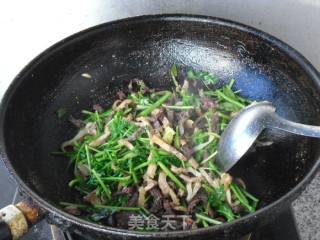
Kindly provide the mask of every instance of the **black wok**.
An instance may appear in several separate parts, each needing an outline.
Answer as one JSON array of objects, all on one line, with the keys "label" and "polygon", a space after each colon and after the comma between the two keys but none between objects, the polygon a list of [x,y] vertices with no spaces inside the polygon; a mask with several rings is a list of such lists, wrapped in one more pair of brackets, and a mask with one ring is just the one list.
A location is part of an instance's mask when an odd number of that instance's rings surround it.
[{"label": "black wok", "polygon": [[[128,83],[132,78],[142,78],[152,87],[167,88],[172,85],[168,71],[173,63],[177,64],[184,71],[189,68],[208,71],[216,74],[219,78],[218,86],[228,83],[232,78],[236,79],[235,88],[240,89],[243,96],[253,99],[271,101],[278,109],[279,114],[293,121],[316,125],[320,124],[320,77],[312,65],[302,56],[292,48],[270,35],[244,25],[216,18],[186,15],[159,15],[133,18],[103,24],[78,33],[54,45],[32,61],[15,79],[2,100],[0,116],[0,130],[1,156],[11,174],[19,185],[23,194],[30,198],[44,211],[46,219],[62,228],[80,233],[91,239],[171,239],[176,238],[195,239],[204,239],[215,237],[229,239],[243,235],[270,221],[292,202],[312,178],[319,167],[320,142],[314,139],[277,132],[265,133],[272,137],[274,144],[269,147],[260,148],[250,153],[232,170],[234,175],[243,178],[251,192],[261,199],[260,210],[233,222],[208,228],[181,232],[165,232],[141,233],[101,226],[70,215],[61,210],[57,203],[61,201],[74,201],[78,195],[67,184],[73,175],[66,159],[56,157],[50,154],[58,149],[61,142],[75,135],[75,129],[65,120],[59,120],[55,112],[60,108],[65,108],[69,114],[79,117],[82,109],[90,109],[95,102],[106,106],[112,102],[118,89],[127,89]],[[86,72],[92,75],[92,79],[83,78],[81,74]]]}]

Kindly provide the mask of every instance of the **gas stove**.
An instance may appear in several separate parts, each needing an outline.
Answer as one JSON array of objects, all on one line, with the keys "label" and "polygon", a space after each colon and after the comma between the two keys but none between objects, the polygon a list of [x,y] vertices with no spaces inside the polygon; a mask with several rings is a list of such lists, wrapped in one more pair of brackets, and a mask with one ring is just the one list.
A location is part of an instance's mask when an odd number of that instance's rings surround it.
[{"label": "gas stove", "polygon": [[[284,210],[280,216],[274,221],[270,224],[260,229],[255,232],[240,239],[241,240],[282,240],[286,239],[295,240],[300,240],[300,238],[296,225],[293,213],[290,207],[289,209]],[[61,232],[60,230],[53,226],[51,226],[51,236],[47,239],[54,240],[85,240],[85,239],[77,235],[66,233]],[[30,239],[34,238],[27,238],[26,236],[25,240]]]},{"label": "gas stove", "polygon": [[[240,239],[241,240],[282,240],[286,239],[295,240],[300,240],[299,234],[296,227],[295,220],[291,208],[287,208],[289,209],[284,210],[282,214],[274,221],[270,224],[260,229],[255,232]],[[84,240],[86,239],[78,235],[72,234],[68,232],[63,232],[59,229],[53,225],[49,225],[45,222],[41,222],[41,223],[34,227],[29,234],[22,239],[25,240],[37,239],[46,240]]]},{"label": "gas stove", "polygon": [[[281,240],[285,239],[296,240],[300,240],[298,229],[296,225],[294,216],[291,208],[287,208],[289,209],[284,209],[280,216],[270,224],[264,227],[259,229],[251,234],[243,237],[241,240]],[[28,234],[23,237],[22,240],[33,240],[37,239],[42,240],[86,240],[83,237],[67,232],[62,231],[58,228],[52,225],[50,225],[44,220],[43,220],[29,230]],[[8,204],[15,203],[19,202],[21,200],[16,185],[10,180],[8,175],[1,162],[0,163],[0,187],[1,191],[0,200],[0,206],[2,207]]]}]

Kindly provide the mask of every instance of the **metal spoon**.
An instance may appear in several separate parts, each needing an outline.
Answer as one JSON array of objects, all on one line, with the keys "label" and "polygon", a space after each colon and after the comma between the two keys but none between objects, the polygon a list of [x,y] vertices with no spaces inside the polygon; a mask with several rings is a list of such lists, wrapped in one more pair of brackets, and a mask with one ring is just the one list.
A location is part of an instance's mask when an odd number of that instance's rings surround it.
[{"label": "metal spoon", "polygon": [[231,121],[223,133],[220,140],[218,148],[218,153],[216,161],[217,166],[223,171],[227,171],[231,169],[249,149],[264,129],[269,128],[277,129],[293,133],[299,135],[320,138],[320,126],[314,126],[297,123],[287,120],[279,116],[275,112],[276,108],[269,102],[260,102],[258,103],[254,103],[245,108],[233,119]]}]

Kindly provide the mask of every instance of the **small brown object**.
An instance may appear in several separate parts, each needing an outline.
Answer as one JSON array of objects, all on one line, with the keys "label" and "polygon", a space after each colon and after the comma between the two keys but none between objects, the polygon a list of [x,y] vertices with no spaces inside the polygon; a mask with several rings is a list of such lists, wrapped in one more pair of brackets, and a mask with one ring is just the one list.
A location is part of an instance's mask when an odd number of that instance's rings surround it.
[{"label": "small brown object", "polygon": [[212,218],[216,217],[215,216],[215,213],[211,206],[208,206],[208,216]]},{"label": "small brown object", "polygon": [[150,194],[153,198],[153,201],[150,210],[151,213],[156,213],[163,209],[163,201],[164,197],[161,192],[158,188],[154,188],[150,190]]},{"label": "small brown object", "polygon": [[90,175],[90,170],[88,165],[86,164],[79,164],[77,167],[80,175],[83,179],[87,179]]},{"label": "small brown object", "polygon": [[188,144],[184,144],[181,149],[182,152],[186,157],[188,159],[192,157],[192,150],[191,146],[190,148]]},{"label": "small brown object", "polygon": [[187,144],[187,143],[186,139],[182,138],[180,139],[180,143],[182,147]]},{"label": "small brown object", "polygon": [[72,206],[68,206],[64,208],[65,211],[71,214],[76,216],[80,216],[81,214],[81,210],[80,212],[79,208]]},{"label": "small brown object", "polygon": [[104,133],[96,139],[91,142],[90,142],[89,146],[92,147],[97,147],[105,143],[108,138],[111,134],[111,130],[110,132],[108,125],[106,124],[104,128]]},{"label": "small brown object", "polygon": [[220,182],[224,185],[225,189],[227,189],[230,185],[232,183],[232,179],[231,175],[227,173],[223,173],[221,176]]},{"label": "small brown object", "polygon": [[163,108],[158,108],[156,109],[151,112],[151,116],[157,120],[158,120],[162,121],[165,116],[165,113]]},{"label": "small brown object", "polygon": [[189,164],[195,169],[197,169],[199,167],[199,163],[193,158],[191,157],[188,161]]},{"label": "small brown object", "polygon": [[234,182],[238,185],[244,189],[246,189],[246,185],[244,181],[240,178],[234,178]]},{"label": "small brown object", "polygon": [[214,101],[210,98],[203,96],[202,98],[201,96],[202,107],[205,111],[209,111],[207,110],[212,109],[217,108],[218,104],[216,101]]},{"label": "small brown object", "polygon": [[84,201],[89,203],[93,205],[99,204],[103,204],[103,203],[102,199],[97,196],[96,191],[97,190],[95,190],[91,192],[85,196],[83,198]]},{"label": "small brown object", "polygon": [[33,204],[29,202],[25,202],[23,201],[21,202],[20,202],[15,205],[23,214],[29,223],[33,225],[33,224],[37,223],[40,217],[40,210]]},{"label": "small brown object", "polygon": [[194,198],[193,196],[193,199],[189,202],[188,207],[188,213],[191,214],[195,213],[196,207],[202,202],[205,206],[208,202],[208,197],[206,193],[205,195],[205,193],[201,191],[202,192],[198,192]]},{"label": "small brown object", "polygon": [[154,135],[153,135],[151,139],[153,143],[154,143],[166,151],[171,153],[173,154],[179,159],[183,161],[185,161],[187,160],[185,156],[180,152],[172,146],[168,144],[160,138],[158,136]]},{"label": "small brown object", "polygon": [[98,112],[99,113],[103,112],[103,109],[101,105],[97,104],[93,104],[92,109],[93,107],[93,110]]},{"label": "small brown object", "polygon": [[85,127],[86,124],[84,120],[83,122],[83,120],[74,118],[72,115],[70,115],[68,121],[69,119],[70,124],[71,123],[78,128],[82,128]]},{"label": "small brown object", "polygon": [[190,119],[189,119],[185,121],[185,127],[188,129],[193,129],[194,127],[194,121]]},{"label": "small brown object", "polygon": [[126,98],[126,94],[122,91],[120,89],[117,93],[117,95],[120,100],[124,100]]},{"label": "small brown object", "polygon": [[240,213],[245,211],[245,208],[241,205],[240,204],[233,206],[232,209],[235,213]]},{"label": "small brown object", "polygon": [[177,167],[174,165],[172,165],[170,169],[171,169],[171,171],[177,174],[186,173],[188,172],[187,169],[181,167]]},{"label": "small brown object", "polygon": [[134,104],[133,100],[129,99],[126,99],[124,100],[118,105],[117,106],[115,109],[116,111],[127,108],[129,105]]},{"label": "small brown object", "polygon": [[174,212],[171,205],[169,200],[168,199],[164,199],[163,203],[164,215],[173,215],[174,213]]},{"label": "small brown object", "polygon": [[138,200],[139,194],[137,190],[135,189],[130,198],[127,205],[128,207],[132,207],[137,205],[138,204]]}]

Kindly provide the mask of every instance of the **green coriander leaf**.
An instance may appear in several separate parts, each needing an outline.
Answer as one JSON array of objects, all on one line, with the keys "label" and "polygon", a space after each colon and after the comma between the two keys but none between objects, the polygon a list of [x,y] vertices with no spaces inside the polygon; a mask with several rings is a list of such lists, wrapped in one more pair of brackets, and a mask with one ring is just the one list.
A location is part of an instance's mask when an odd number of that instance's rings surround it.
[{"label": "green coriander leaf", "polygon": [[201,71],[197,72],[192,70],[189,70],[187,73],[187,75],[188,79],[193,80],[201,80],[208,88],[208,85],[212,85],[216,83],[218,79],[217,78],[217,77],[205,71]]},{"label": "green coriander leaf", "polygon": [[58,118],[61,119],[66,113],[67,112],[65,108],[59,108],[56,112]]},{"label": "green coriander leaf", "polygon": [[232,210],[229,205],[228,205],[225,203],[221,204],[217,209],[218,213],[222,214],[223,216],[227,218],[228,221],[231,221],[235,219],[235,216]]},{"label": "green coriander leaf", "polygon": [[177,92],[180,87],[178,83],[176,77],[177,79],[178,73],[178,72],[176,64],[173,64],[170,70],[171,76],[174,83],[176,87]]},{"label": "green coriander leaf", "polygon": [[216,188],[214,193],[210,195],[209,200],[210,204],[214,207],[215,207],[215,208],[220,206],[221,205],[225,202],[225,193],[224,188],[225,187],[221,186],[217,189]]},{"label": "green coriander leaf", "polygon": [[176,78],[178,75],[177,67],[176,64],[173,64],[171,68],[171,76]]}]

